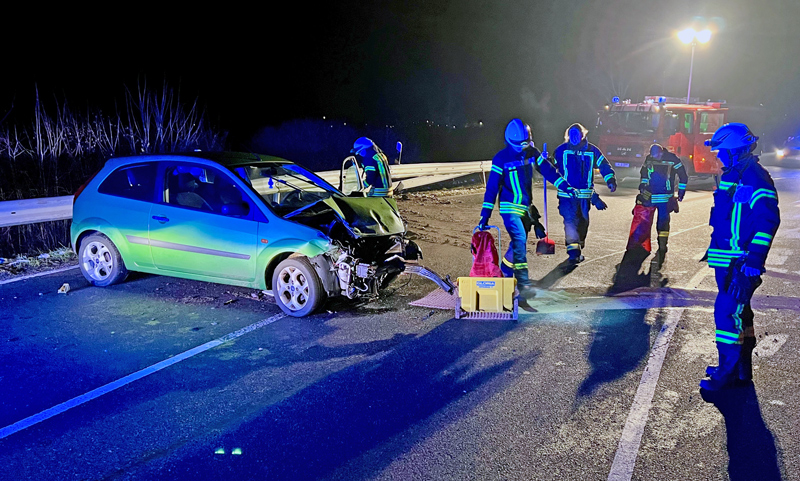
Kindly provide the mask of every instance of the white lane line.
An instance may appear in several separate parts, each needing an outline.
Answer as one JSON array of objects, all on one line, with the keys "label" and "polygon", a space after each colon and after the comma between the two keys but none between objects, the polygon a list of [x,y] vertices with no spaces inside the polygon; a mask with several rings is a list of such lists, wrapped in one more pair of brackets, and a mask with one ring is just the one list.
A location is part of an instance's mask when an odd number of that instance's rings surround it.
[{"label": "white lane line", "polygon": [[653,346],[630,411],[624,427],[615,457],[607,481],[627,481],[631,480],[643,433],[648,417],[659,376],[670,341],[677,324],[685,309],[670,310]]},{"label": "white lane line", "polygon": [[13,434],[99,397],[158,371],[213,348],[260,328],[266,326],[287,316],[282,313],[260,321],[191,349],[165,360],[112,382],[43,411],[0,429],[0,440]]},{"label": "white lane line", "polygon": [[66,271],[79,268],[76,264],[75,266],[69,266],[51,270],[41,272],[34,274],[27,275],[16,277],[9,279],[0,281],[0,285],[2,285],[25,280],[37,277],[39,277]]},{"label": "white lane line", "polygon": [[[608,481],[627,481],[631,480],[643,433],[647,420],[660,373],[671,338],[679,321],[685,310],[681,309],[670,310],[655,342],[643,374],[628,417],[626,421],[608,479]],[[692,290],[697,288],[707,276],[713,273],[713,268],[704,267],[693,276],[687,284],[687,289]]]}]

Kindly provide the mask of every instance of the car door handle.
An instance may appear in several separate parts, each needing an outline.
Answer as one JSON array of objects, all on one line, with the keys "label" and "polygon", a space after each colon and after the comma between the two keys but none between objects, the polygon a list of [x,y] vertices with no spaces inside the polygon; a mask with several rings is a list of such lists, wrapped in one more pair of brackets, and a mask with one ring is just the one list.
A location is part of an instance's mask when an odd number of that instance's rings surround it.
[{"label": "car door handle", "polygon": [[169,218],[162,216],[152,216],[152,219],[156,220],[161,223],[165,223],[169,221]]}]

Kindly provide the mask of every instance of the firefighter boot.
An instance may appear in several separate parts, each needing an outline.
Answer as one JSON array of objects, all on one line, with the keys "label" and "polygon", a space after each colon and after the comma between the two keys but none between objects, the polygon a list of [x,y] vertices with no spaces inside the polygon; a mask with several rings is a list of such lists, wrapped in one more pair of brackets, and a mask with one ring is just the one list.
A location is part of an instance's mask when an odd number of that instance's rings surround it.
[{"label": "firefighter boot", "polygon": [[728,344],[717,342],[717,346],[719,358],[719,365],[714,369],[709,378],[701,380],[699,385],[700,389],[708,391],[717,391],[734,387],[738,384],[739,375],[740,357],[742,353],[742,346],[737,344]]},{"label": "firefighter boot", "polygon": [[669,231],[658,232],[658,245],[659,247],[656,255],[658,266],[660,267],[664,264],[666,254],[668,250],[667,246],[668,242]]},{"label": "firefighter boot", "polygon": [[579,243],[575,243],[567,245],[568,261],[571,265],[576,265],[585,260],[584,256],[581,253],[581,247]]},{"label": "firefighter boot", "polygon": [[517,288],[521,297],[525,299],[531,299],[535,297],[537,293],[537,289],[534,287],[533,283],[529,278],[527,269],[514,269],[514,276],[517,280]]}]

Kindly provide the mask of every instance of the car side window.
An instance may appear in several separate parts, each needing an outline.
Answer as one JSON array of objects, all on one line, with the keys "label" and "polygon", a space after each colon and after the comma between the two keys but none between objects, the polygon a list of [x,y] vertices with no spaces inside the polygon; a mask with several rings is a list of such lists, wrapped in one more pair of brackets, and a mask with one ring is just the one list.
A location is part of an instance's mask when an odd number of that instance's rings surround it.
[{"label": "car side window", "polygon": [[165,183],[164,202],[168,204],[213,213],[231,216],[242,217],[248,216],[251,209],[246,197],[230,176],[223,173],[216,169],[204,165],[180,163],[166,166],[165,175]]},{"label": "car side window", "polygon": [[98,189],[99,193],[127,198],[135,200],[146,201],[152,202],[153,198],[155,185],[156,167],[156,163],[145,163],[147,164],[132,165],[120,167],[109,175],[101,184]]}]

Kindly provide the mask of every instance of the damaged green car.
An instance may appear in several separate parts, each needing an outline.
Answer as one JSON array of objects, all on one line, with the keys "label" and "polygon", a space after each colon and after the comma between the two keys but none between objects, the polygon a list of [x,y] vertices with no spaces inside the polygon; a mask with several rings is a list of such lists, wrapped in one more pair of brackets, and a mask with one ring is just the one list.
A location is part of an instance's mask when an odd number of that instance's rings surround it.
[{"label": "damaged green car", "polygon": [[406,238],[406,227],[392,197],[367,197],[358,190],[346,195],[317,175],[295,163],[280,158],[246,153],[197,153],[154,155],[110,159],[75,195],[71,239],[83,275],[94,286],[107,286],[123,281],[130,270],[272,291],[278,306],[289,315],[299,317],[315,312],[328,297],[344,296],[351,299],[376,295],[402,272],[422,275],[451,292],[453,284],[418,264],[422,256],[419,246]]}]

